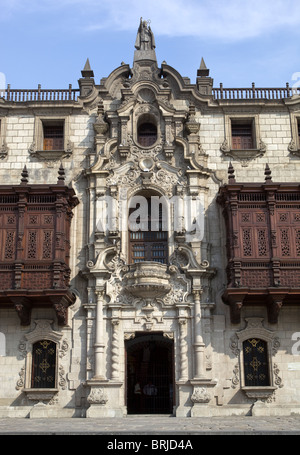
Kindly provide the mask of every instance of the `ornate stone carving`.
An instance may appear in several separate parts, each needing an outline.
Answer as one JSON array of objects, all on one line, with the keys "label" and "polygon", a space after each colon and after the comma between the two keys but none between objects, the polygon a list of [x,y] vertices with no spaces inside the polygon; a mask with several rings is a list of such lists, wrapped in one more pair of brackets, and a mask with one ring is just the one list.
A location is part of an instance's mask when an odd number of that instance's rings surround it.
[{"label": "ornate stone carving", "polygon": [[9,149],[6,142],[4,140],[2,144],[0,147],[0,159],[3,159],[7,157]]},{"label": "ornate stone carving", "polygon": [[22,367],[19,373],[19,380],[17,381],[16,390],[19,390],[24,388],[25,384],[25,367]]},{"label": "ornate stone carving", "polygon": [[163,323],[163,313],[159,309],[159,304],[158,300],[148,299],[142,299],[137,306],[135,319],[135,323],[140,324],[144,321],[146,331],[151,331],[155,323],[159,324]]},{"label": "ornate stone carving", "polygon": [[240,375],[239,364],[236,364],[233,371],[232,383],[232,387],[233,389],[237,388],[240,382],[239,377]]},{"label": "ornate stone carving", "polygon": [[126,290],[134,296],[142,298],[144,297],[151,298],[159,297],[164,295],[171,290],[170,283],[169,285],[170,276],[166,273],[167,269],[167,266],[163,264],[150,262],[142,262],[129,266],[129,271],[124,275],[123,280]]},{"label": "ornate stone carving", "polygon": [[112,340],[111,357],[112,379],[116,381],[119,377],[119,333],[118,329],[120,321],[116,318],[115,318],[111,320],[112,328]]},{"label": "ornate stone carving", "polygon": [[108,398],[105,389],[100,387],[101,388],[92,388],[87,400],[89,404],[98,404],[103,406],[107,404]]},{"label": "ornate stone carving", "polygon": [[200,128],[200,124],[196,121],[195,114],[196,114],[195,107],[194,105],[190,105],[189,110],[188,119],[185,125],[186,129],[188,134],[195,135],[199,132]]},{"label": "ornate stone carving", "polygon": [[58,373],[59,375],[59,379],[58,383],[60,387],[62,390],[66,390],[67,388],[67,382],[65,377],[65,371],[62,365],[61,366],[60,364]]},{"label": "ornate stone carving", "polygon": [[191,397],[191,401],[194,403],[209,403],[211,399],[211,397],[206,388],[204,387],[195,387],[193,393]]},{"label": "ornate stone carving", "polygon": [[107,132],[109,128],[109,126],[107,122],[105,121],[104,116],[104,109],[103,102],[101,99],[98,106],[97,117],[95,122],[93,125],[94,130],[97,135],[105,135]]},{"label": "ornate stone carving", "polygon": [[291,152],[292,155],[300,157],[300,150],[298,148],[296,141],[293,139],[292,139],[289,144],[288,148],[289,152]]},{"label": "ornate stone carving", "polygon": [[66,355],[69,348],[69,346],[67,340],[64,339],[61,344],[59,352],[59,358],[63,358]]},{"label": "ornate stone carving", "polygon": [[187,319],[182,317],[180,317],[178,323],[179,321],[180,339],[180,363],[181,367],[180,374],[180,381],[186,381],[188,377],[188,347],[186,338],[187,332]]},{"label": "ornate stone carving", "polygon": [[282,388],[283,386],[282,378],[279,376],[280,372],[280,371],[277,364],[275,362],[273,366],[274,378],[274,383],[278,388]]},{"label": "ornate stone carving", "polygon": [[260,139],[258,142],[258,146],[256,149],[238,150],[232,149],[227,138],[223,142],[220,147],[220,149],[225,156],[229,156],[234,159],[238,160],[242,165],[242,166],[247,167],[252,160],[259,157],[263,156],[266,152],[267,148],[266,144]]}]

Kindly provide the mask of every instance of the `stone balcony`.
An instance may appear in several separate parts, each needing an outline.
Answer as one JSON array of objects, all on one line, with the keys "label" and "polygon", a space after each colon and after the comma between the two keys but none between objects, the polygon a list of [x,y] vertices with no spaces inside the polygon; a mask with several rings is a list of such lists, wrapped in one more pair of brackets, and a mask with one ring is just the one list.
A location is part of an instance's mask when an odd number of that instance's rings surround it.
[{"label": "stone balcony", "polygon": [[167,272],[168,266],[164,264],[148,261],[150,262],[142,262],[133,264],[128,266],[128,271],[124,276],[124,284],[126,291],[137,297],[148,299],[161,297],[167,294],[171,289],[170,280],[170,276]]}]

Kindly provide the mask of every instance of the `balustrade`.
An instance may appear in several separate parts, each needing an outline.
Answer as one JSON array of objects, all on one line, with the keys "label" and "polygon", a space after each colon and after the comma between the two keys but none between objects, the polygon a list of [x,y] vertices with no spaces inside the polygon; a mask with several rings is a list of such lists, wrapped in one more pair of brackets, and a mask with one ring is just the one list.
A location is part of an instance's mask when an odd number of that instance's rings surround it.
[{"label": "balustrade", "polygon": [[[217,100],[275,100],[273,101],[289,98],[295,95],[300,95],[300,88],[290,87],[287,82],[286,87],[278,87],[270,88],[256,87],[252,83],[252,87],[242,88],[224,88],[222,82],[219,87],[214,87],[212,90],[212,96]],[[37,89],[12,89],[9,84],[6,89],[1,91],[0,95],[5,101],[17,103],[28,102],[76,102],[80,93],[80,89],[73,89],[71,83],[68,89],[42,89],[40,84]]]},{"label": "balustrade", "polygon": [[0,92],[0,97],[4,98],[5,101],[10,102],[18,103],[27,102],[72,102],[76,101],[80,91],[79,89],[73,89],[71,84],[68,89],[42,89],[39,84],[38,89],[11,89],[10,85],[8,85],[7,89]]}]

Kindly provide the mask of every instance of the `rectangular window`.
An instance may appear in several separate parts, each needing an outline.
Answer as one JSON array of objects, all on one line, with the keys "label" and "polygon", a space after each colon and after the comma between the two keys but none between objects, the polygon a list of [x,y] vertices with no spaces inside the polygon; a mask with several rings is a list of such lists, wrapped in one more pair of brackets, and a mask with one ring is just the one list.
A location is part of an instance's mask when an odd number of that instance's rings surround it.
[{"label": "rectangular window", "polygon": [[167,232],[130,232],[130,256],[131,262],[135,263],[147,261],[151,261],[163,263],[167,263]]},{"label": "rectangular window", "polygon": [[[166,223],[163,214],[163,209],[162,204],[160,204],[156,216],[152,216],[152,208],[155,213],[155,205],[151,198],[147,199],[148,215],[143,220],[139,215],[137,218],[135,224],[131,226],[132,230],[129,233],[129,261],[132,263],[137,263],[147,261],[160,262],[158,263],[167,264],[168,244],[168,235]],[[135,209],[131,208],[129,211],[129,215],[133,213]]]},{"label": "rectangular window", "polygon": [[56,123],[47,123],[43,124],[43,150],[48,151],[59,151],[64,150],[64,122],[58,122]]},{"label": "rectangular window", "polygon": [[33,345],[32,358],[32,367],[31,388],[55,388],[56,380],[56,344],[49,340],[42,340],[37,342]]},{"label": "rectangular window", "polygon": [[248,340],[244,341],[243,346],[244,365],[245,385],[257,387],[262,386],[270,386],[268,358],[267,343],[262,340],[253,338]]},{"label": "rectangular window", "polygon": [[254,148],[253,129],[253,123],[251,120],[243,121],[231,120],[232,146],[232,150],[246,150]]}]

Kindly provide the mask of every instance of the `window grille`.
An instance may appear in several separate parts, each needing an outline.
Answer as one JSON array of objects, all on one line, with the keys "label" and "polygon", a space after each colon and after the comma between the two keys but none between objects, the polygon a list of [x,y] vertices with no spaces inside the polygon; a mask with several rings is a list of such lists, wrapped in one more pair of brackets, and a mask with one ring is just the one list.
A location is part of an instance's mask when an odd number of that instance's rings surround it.
[{"label": "window grille", "polygon": [[48,340],[40,340],[33,345],[32,360],[32,365],[31,388],[55,388],[56,368],[56,343]]},{"label": "window grille", "polygon": [[150,123],[142,123],[138,129],[138,142],[141,146],[145,147],[149,147],[153,145],[157,140],[157,130],[156,126]]},{"label": "window grille", "polygon": [[267,343],[263,340],[254,338],[246,340],[243,344],[244,366],[245,386],[270,386],[269,372]]}]

